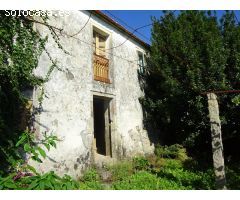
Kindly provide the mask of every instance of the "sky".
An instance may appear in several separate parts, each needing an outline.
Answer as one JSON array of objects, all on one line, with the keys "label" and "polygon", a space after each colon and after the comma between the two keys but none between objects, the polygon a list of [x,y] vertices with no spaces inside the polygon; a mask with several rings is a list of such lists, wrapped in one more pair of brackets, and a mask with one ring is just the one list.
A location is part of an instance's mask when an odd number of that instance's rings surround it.
[{"label": "sky", "polygon": [[[104,13],[109,16],[127,29],[131,32],[135,29],[142,26],[146,25],[151,24],[151,17],[153,16],[157,18],[160,18],[163,14],[163,12],[159,10],[105,10]],[[140,34],[136,32],[134,34],[147,43],[150,44],[151,30],[151,26],[150,26],[139,29]],[[223,14],[226,11],[216,11],[218,17],[220,18]],[[236,15],[240,22],[240,11],[235,11]],[[179,10],[174,13],[179,13]]]}]

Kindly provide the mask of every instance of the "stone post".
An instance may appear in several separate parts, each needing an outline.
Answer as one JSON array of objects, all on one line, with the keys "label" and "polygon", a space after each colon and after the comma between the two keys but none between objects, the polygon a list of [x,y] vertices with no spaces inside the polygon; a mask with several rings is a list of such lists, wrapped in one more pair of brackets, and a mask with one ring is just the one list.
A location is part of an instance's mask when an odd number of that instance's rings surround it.
[{"label": "stone post", "polygon": [[216,189],[226,189],[226,181],[224,165],[223,149],[221,131],[221,124],[219,116],[219,108],[218,104],[217,97],[214,93],[209,93],[207,94],[208,100],[208,106],[209,114],[211,129],[212,144],[213,162],[215,175],[216,181]]}]

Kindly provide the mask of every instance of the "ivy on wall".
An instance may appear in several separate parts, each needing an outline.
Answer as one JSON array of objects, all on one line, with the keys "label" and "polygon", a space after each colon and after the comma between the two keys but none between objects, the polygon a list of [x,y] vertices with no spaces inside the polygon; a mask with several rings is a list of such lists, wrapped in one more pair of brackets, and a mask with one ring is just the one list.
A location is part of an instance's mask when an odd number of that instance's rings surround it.
[{"label": "ivy on wall", "polygon": [[[50,75],[55,68],[59,69],[56,62],[45,48],[47,37],[43,38],[40,35],[33,27],[34,23],[39,23],[48,28],[51,35],[59,48],[63,50],[63,52],[67,53],[61,45],[53,27],[48,24],[48,17],[45,15],[39,17],[39,21],[35,21],[33,18],[22,15],[11,16],[6,14],[7,11],[0,11],[0,138],[0,160],[1,164],[0,168],[6,170],[10,164],[18,154],[17,150],[14,144],[17,142],[19,137],[24,130],[26,126],[21,126],[22,122],[22,116],[26,107],[27,102],[27,98],[23,95],[23,91],[30,89],[36,86],[41,86],[49,80]],[[39,57],[44,50],[46,52],[52,64],[49,69],[45,78],[40,78],[34,75],[33,71],[37,66]],[[44,91],[43,88],[39,98],[40,106],[44,95]]]}]

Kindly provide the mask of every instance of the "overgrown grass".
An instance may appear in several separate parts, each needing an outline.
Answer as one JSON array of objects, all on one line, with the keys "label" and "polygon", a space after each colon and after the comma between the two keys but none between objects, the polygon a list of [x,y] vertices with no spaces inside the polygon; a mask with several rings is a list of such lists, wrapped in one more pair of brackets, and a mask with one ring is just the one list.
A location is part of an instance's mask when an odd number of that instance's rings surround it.
[{"label": "overgrown grass", "polygon": [[165,190],[183,189],[188,189],[173,181],[165,179],[166,178],[160,178],[153,174],[147,171],[138,171],[133,174],[124,178],[120,181],[117,181],[112,184],[112,189],[121,190]]},{"label": "overgrown grass", "polygon": [[97,171],[95,170],[97,169],[91,169],[87,170],[83,176],[79,185],[79,189],[86,190],[99,190],[104,189],[102,183],[101,185],[100,177]]},{"label": "overgrown grass", "polygon": [[121,181],[125,179],[127,177],[131,176],[134,172],[134,167],[132,162],[126,161],[122,161],[124,162],[120,162],[108,167],[108,169],[112,176],[111,179],[113,182],[116,181]]},{"label": "overgrown grass", "polygon": [[[36,174],[11,174],[3,178],[0,177],[0,189],[14,189],[57,190],[74,190],[78,189],[83,190],[101,190],[105,189],[118,190],[175,190],[214,189],[214,174],[212,169],[202,171],[197,167],[198,162],[188,157],[182,146],[176,145],[173,147],[160,147],[160,150],[156,148],[157,154],[147,157],[136,157],[131,160],[122,161],[115,164],[99,170],[94,168],[87,170],[84,174],[81,179],[77,181],[66,175],[62,177],[57,176],[53,171],[42,175]],[[240,169],[234,165],[236,167],[227,167],[226,171],[227,177],[228,189],[240,189]],[[103,171],[108,174],[107,179],[102,176]]]},{"label": "overgrown grass", "polygon": [[214,189],[214,179],[213,172],[214,171],[210,170],[203,172],[195,169],[197,163],[187,156],[186,151],[182,146],[178,145],[174,145],[169,147],[164,146],[164,147],[159,146],[155,151],[156,155],[153,155],[146,158],[142,157],[137,157],[130,161],[125,161],[109,167],[109,172],[110,170],[112,176],[111,189],[122,190],[166,190],[173,190],[196,189]]}]

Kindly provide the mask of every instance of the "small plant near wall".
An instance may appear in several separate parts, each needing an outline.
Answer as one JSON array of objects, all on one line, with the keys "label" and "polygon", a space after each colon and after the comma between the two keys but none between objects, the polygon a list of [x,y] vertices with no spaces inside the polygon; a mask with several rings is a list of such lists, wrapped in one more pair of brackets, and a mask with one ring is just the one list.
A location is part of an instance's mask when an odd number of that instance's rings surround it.
[{"label": "small plant near wall", "polygon": [[[11,167],[8,168],[9,172],[7,176],[0,177],[0,189],[50,189],[55,187],[59,187],[58,182],[70,178],[66,176],[62,178],[58,177],[54,172],[50,172],[43,175],[40,175],[35,168],[27,163],[26,157],[29,157],[29,159],[33,159],[37,162],[42,163],[42,160],[46,158],[47,154],[46,155],[46,150],[50,150],[51,146],[52,147],[56,148],[56,142],[59,141],[57,137],[53,135],[48,136],[47,133],[43,134],[43,139],[35,143],[34,133],[26,131],[25,130],[19,138],[15,146],[16,150],[9,155],[6,151],[5,154],[9,163],[11,163]],[[43,145],[45,147],[39,147]],[[68,187],[63,185],[62,187]]]},{"label": "small plant near wall", "polygon": [[56,147],[56,141],[60,141],[59,140],[56,136],[52,135],[48,136],[46,132],[43,135],[43,139],[39,141],[38,140],[38,145],[34,142],[35,138],[34,139],[34,134],[26,131],[19,137],[19,140],[16,145],[16,147],[23,148],[25,152],[26,153],[30,155],[31,159],[32,159],[38,162],[42,162],[42,159],[45,159],[47,155],[45,150],[41,147],[40,148],[40,144],[45,147],[49,152],[50,148],[51,147],[57,148]]}]

